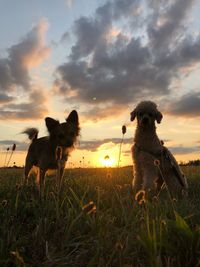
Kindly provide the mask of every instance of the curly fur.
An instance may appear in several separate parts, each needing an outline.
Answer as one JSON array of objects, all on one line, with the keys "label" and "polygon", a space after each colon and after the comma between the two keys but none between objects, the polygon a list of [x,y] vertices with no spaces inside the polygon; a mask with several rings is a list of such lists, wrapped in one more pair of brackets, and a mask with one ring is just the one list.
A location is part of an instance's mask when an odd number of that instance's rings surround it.
[{"label": "curly fur", "polygon": [[[152,195],[158,192],[165,181],[171,191],[180,191],[183,189],[187,189],[187,183],[186,179],[182,173],[175,159],[166,147],[164,147],[162,142],[159,139],[156,133],[155,121],[160,124],[163,117],[161,113],[157,108],[156,103],[149,101],[141,101],[131,113],[131,122],[137,117],[137,125],[134,140],[134,144],[132,147],[132,156],[134,164],[134,172],[133,187],[136,192],[142,189],[146,192],[151,192]],[[156,166],[158,163],[160,167]],[[160,173],[159,168],[161,171]]]}]

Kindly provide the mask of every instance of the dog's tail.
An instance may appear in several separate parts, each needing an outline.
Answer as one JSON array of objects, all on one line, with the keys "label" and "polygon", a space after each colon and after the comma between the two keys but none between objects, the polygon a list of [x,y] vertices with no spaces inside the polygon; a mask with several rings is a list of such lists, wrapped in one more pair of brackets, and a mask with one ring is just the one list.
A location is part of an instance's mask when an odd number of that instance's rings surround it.
[{"label": "dog's tail", "polygon": [[38,131],[39,133],[38,129],[34,128],[29,128],[25,129],[22,133],[27,134],[29,139],[32,141],[36,139],[37,139],[38,135]]}]

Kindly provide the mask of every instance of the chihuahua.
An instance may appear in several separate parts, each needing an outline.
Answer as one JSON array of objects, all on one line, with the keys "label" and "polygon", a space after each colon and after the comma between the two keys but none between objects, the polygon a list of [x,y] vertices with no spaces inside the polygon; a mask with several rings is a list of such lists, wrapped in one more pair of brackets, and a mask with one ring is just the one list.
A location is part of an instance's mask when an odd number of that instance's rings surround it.
[{"label": "chihuahua", "polygon": [[27,134],[30,140],[32,141],[29,147],[25,162],[24,181],[27,184],[29,174],[33,166],[36,166],[38,171],[37,174],[37,184],[38,182],[40,192],[44,189],[45,183],[45,175],[48,170],[52,169],[57,170],[59,174],[57,176],[59,189],[66,162],[68,158],[70,152],[73,148],[78,136],[80,131],[79,124],[79,120],[77,111],[73,110],[66,119],[66,122],[60,123],[59,121],[49,117],[45,118],[45,122],[50,136],[48,136],[37,138],[38,134],[38,130],[35,128],[27,128],[23,133]]}]

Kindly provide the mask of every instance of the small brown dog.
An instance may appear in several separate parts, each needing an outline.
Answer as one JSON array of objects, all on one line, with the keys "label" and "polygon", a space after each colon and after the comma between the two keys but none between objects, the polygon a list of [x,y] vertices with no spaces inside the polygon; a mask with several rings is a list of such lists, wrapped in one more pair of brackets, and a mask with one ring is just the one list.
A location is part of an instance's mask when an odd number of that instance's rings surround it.
[{"label": "small brown dog", "polygon": [[27,128],[23,133],[27,134],[30,140],[32,141],[29,147],[26,159],[25,165],[24,178],[24,182],[27,183],[29,174],[33,166],[36,166],[38,170],[37,175],[37,180],[39,187],[40,193],[43,189],[45,184],[45,175],[47,171],[51,169],[60,171],[58,177],[59,181],[57,181],[59,186],[62,178],[66,162],[68,158],[70,152],[73,148],[79,134],[80,129],[79,124],[78,114],[74,109],[69,115],[64,123],[60,123],[60,122],[54,119],[49,117],[45,118],[46,125],[49,133],[49,135],[41,138],[37,138],[38,134],[38,130],[34,128]]}]

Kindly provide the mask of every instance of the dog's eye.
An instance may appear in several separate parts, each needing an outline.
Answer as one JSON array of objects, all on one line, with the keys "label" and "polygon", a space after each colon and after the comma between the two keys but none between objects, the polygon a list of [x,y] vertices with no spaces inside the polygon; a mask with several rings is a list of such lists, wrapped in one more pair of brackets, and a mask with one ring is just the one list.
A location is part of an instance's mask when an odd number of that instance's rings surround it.
[{"label": "dog's eye", "polygon": [[58,136],[59,139],[64,139],[65,135],[62,133],[61,132]]},{"label": "dog's eye", "polygon": [[143,112],[139,112],[138,116],[139,114],[139,116],[143,116]]},{"label": "dog's eye", "polygon": [[150,115],[148,116],[153,117],[153,114],[151,113],[148,114]]}]

